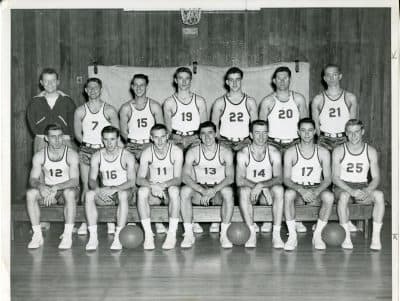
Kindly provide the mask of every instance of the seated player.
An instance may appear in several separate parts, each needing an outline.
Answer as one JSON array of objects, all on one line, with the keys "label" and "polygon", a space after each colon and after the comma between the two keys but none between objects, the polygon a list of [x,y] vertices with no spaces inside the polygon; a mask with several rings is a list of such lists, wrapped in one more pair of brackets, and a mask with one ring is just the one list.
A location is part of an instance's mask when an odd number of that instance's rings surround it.
[{"label": "seated player", "polygon": [[152,145],[146,148],[141,155],[140,164],[137,176],[137,183],[140,187],[138,191],[137,201],[138,211],[145,234],[144,247],[145,250],[155,249],[153,233],[151,228],[150,211],[150,206],[163,204],[169,206],[169,227],[166,238],[162,247],[164,249],[171,249],[175,247],[176,241],[176,233],[179,220],[180,208],[180,193],[181,175],[183,160],[183,154],[181,148],[168,141],[168,131],[164,124],[155,124],[150,131]]},{"label": "seated player", "polygon": [[239,188],[240,206],[243,217],[250,230],[250,239],[246,242],[245,247],[256,247],[256,230],[254,226],[253,213],[253,206],[257,203],[265,205],[272,205],[274,222],[272,240],[274,248],[283,248],[284,245],[280,235],[283,210],[282,168],[281,155],[277,149],[267,143],[268,133],[268,126],[266,122],[262,120],[256,120],[251,123],[250,128],[250,135],[252,143],[238,152],[237,157],[236,178],[236,182]]},{"label": "seated player", "polygon": [[[92,156],[90,164],[89,183],[90,190],[86,193],[85,207],[90,237],[85,250],[96,250],[98,245],[97,228],[97,210],[96,205],[101,206],[114,206],[118,203],[117,212],[117,226],[113,242],[109,248],[113,250],[121,250],[122,246],[119,239],[119,234],[121,230],[126,224],[128,215],[129,201],[132,199],[135,186],[135,160],[134,156],[123,148],[118,146],[120,134],[118,129],[112,126],[107,126],[102,129],[101,135],[103,143],[105,147],[101,149]],[[99,174],[102,186],[99,186],[97,181]]]},{"label": "seated player", "polygon": [[[50,206],[56,204],[64,204],[64,208],[65,225],[62,240],[58,247],[61,249],[70,249],[72,245],[72,233],[76,210],[76,203],[79,196],[79,161],[78,154],[72,149],[64,144],[62,128],[56,124],[49,124],[45,130],[45,139],[47,142],[47,146],[43,148],[33,156],[32,165],[29,182],[31,187],[26,193],[28,214],[32,225],[33,233],[32,239],[28,245],[28,248],[39,248],[43,243],[43,238],[40,223],[40,206]],[[42,171],[44,175],[44,184],[40,179]]]},{"label": "seated player", "polygon": [[[372,240],[370,248],[374,250],[380,250],[381,246],[380,235],[385,208],[384,196],[382,191],[377,190],[380,180],[380,172],[378,162],[377,150],[363,141],[364,129],[362,122],[356,119],[351,119],[346,123],[345,130],[348,141],[334,149],[332,162],[333,170],[333,179],[335,196],[338,200],[338,214],[340,223],[345,230],[346,234],[345,240],[342,244],[342,248],[349,249],[353,248],[349,231],[349,212],[348,205],[353,202],[366,205],[373,204],[373,227]],[[372,180],[368,183],[368,174],[370,174]]]},{"label": "seated player", "polygon": [[186,153],[185,162],[183,170],[183,181],[186,185],[181,188],[181,209],[184,225],[184,239],[180,246],[184,248],[190,248],[193,244],[195,240],[192,227],[192,204],[204,206],[215,205],[221,205],[221,218],[222,222],[221,226],[220,243],[223,248],[231,248],[232,244],[227,237],[227,232],[233,213],[234,202],[233,193],[231,186],[234,180],[233,154],[231,150],[216,142],[216,126],[210,120],[200,124],[199,131],[201,144],[190,148]]},{"label": "seated player", "polygon": [[284,195],[285,203],[285,216],[287,225],[289,232],[289,237],[284,247],[285,250],[294,250],[297,245],[297,236],[295,222],[295,201],[298,199],[306,204],[321,206],[319,213],[319,218],[313,236],[312,243],[316,249],[326,249],[326,246],[321,237],[321,233],[328,221],[332,208],[334,200],[333,193],[327,189],[331,183],[330,154],[328,150],[314,142],[314,138],[316,131],[314,121],[310,118],[303,118],[298,123],[298,134],[300,138],[300,142],[286,150],[284,157],[284,183],[287,188]]}]

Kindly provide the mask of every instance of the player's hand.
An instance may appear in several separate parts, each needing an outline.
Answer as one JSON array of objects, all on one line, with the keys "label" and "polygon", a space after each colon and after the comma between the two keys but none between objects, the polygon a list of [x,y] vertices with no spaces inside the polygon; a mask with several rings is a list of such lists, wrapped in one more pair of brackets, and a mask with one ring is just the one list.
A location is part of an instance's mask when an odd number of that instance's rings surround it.
[{"label": "player's hand", "polygon": [[367,189],[363,189],[362,192],[363,190],[364,195],[361,200],[362,201],[357,201],[357,203],[367,204],[371,204],[374,200],[373,192]]},{"label": "player's hand", "polygon": [[106,187],[102,187],[104,188],[100,188],[96,189],[96,196],[100,201],[106,205],[109,204],[109,205],[113,204],[112,194],[110,194],[111,191]]},{"label": "player's hand", "polygon": [[304,201],[304,202],[309,203],[311,203],[315,201],[315,199],[314,194],[310,191],[306,189],[301,189],[299,192],[302,197]]},{"label": "player's hand", "polygon": [[264,195],[268,206],[271,206],[273,204],[273,200],[270,190],[268,188],[264,188],[263,190],[262,188],[262,191]]},{"label": "player's hand", "polygon": [[216,193],[216,190],[214,188],[210,188],[206,190],[204,194],[204,196],[210,197],[208,198],[210,199],[212,198],[215,197]]},{"label": "player's hand", "polygon": [[361,200],[362,201],[365,196],[365,192],[359,189],[355,189],[351,195],[353,197],[357,200]]},{"label": "player's hand", "polygon": [[163,187],[161,185],[157,184],[153,184],[152,186],[151,184],[151,192],[153,196],[164,199],[166,198]]},{"label": "player's hand", "polygon": [[209,206],[209,205],[211,198],[211,197],[207,195],[202,195],[204,196],[201,196],[200,200],[200,204],[203,206]]},{"label": "player's hand", "polygon": [[258,184],[251,190],[250,197],[251,202],[256,203],[262,191],[262,186],[261,188]]},{"label": "player's hand", "polygon": [[57,202],[55,197],[56,197],[57,190],[54,190],[56,191],[50,189],[50,191],[47,195],[43,200],[43,205],[47,207],[51,206],[52,205],[57,203],[55,202]]},{"label": "player's hand", "polygon": [[40,185],[39,188],[40,195],[44,198],[48,196],[46,195],[49,195],[51,191],[50,187],[49,187],[45,185]]}]

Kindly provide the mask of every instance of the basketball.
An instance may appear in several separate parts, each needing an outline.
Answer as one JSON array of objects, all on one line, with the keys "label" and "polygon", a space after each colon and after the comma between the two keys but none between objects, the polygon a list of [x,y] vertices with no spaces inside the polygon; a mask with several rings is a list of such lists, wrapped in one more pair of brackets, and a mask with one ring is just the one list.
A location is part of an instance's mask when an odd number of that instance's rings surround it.
[{"label": "basketball", "polygon": [[342,226],[337,223],[328,223],[324,228],[322,232],[322,238],[324,242],[328,245],[333,246],[340,246],[343,242],[345,238],[345,231]]},{"label": "basketball", "polygon": [[250,236],[250,231],[248,227],[245,223],[241,222],[233,222],[229,227],[227,231],[227,235],[232,244],[237,245],[243,245],[246,243]]},{"label": "basketball", "polygon": [[119,235],[119,238],[121,243],[124,248],[129,248],[127,249],[135,248],[142,244],[144,236],[141,228],[137,226],[131,225],[126,225],[121,231]]}]

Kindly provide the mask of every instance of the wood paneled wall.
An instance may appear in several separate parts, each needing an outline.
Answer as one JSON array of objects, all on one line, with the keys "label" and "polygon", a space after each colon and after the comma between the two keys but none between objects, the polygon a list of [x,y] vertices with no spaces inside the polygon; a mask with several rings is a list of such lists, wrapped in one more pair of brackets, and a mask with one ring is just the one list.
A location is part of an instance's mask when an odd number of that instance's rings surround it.
[{"label": "wood paneled wall", "polygon": [[342,86],[356,94],[360,103],[360,115],[366,126],[366,137],[381,153],[382,182],[381,186],[390,200],[391,158],[391,104],[390,41],[390,10],[372,8],[294,9],[263,9],[257,12],[203,12],[198,29],[198,37],[188,38],[182,35],[182,25],[179,12],[125,12],[121,10],[12,10],[12,17],[12,166],[13,200],[21,199],[27,186],[32,154],[32,138],[27,128],[25,117],[26,107],[31,97],[38,93],[38,77],[42,68],[49,66],[56,68],[61,76],[61,89],[72,96],[77,105],[83,103],[82,84],[77,84],[76,77],[83,76],[86,80],[87,66],[95,61],[104,65],[128,65],[161,67],[184,65],[196,60],[199,64],[222,66],[255,66],[283,61],[297,60],[310,62],[310,98],[321,90],[321,69],[328,61],[341,64],[343,75]]}]

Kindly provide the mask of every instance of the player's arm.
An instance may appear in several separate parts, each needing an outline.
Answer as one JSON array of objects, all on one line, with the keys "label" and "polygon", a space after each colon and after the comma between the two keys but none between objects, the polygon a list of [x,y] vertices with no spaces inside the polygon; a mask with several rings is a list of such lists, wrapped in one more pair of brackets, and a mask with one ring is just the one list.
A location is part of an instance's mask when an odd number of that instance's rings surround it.
[{"label": "player's arm", "polygon": [[216,193],[217,192],[221,190],[225,187],[230,185],[233,184],[234,180],[234,171],[233,158],[233,154],[231,150],[227,148],[221,147],[220,152],[221,150],[221,155],[223,159],[225,166],[225,177],[223,181],[213,187]]},{"label": "player's arm", "polygon": [[193,166],[195,163],[198,151],[197,152],[197,147],[191,147],[187,152],[185,157],[185,161],[182,172],[182,182],[201,194],[203,195],[205,193],[205,189],[195,181],[193,180],[192,175]]},{"label": "player's arm", "polygon": [[236,185],[239,187],[246,187],[253,188],[256,184],[246,178],[246,172],[249,158],[249,154],[248,153],[247,148],[244,148],[238,152],[237,155],[236,176]]},{"label": "player's arm", "polygon": [[272,164],[272,178],[268,180],[257,183],[257,185],[261,187],[262,188],[268,188],[273,186],[282,184],[282,164],[281,155],[279,151],[276,148],[269,146],[269,152]]},{"label": "player's arm", "polygon": [[355,190],[348,186],[344,181],[340,179],[341,170],[341,166],[340,162],[342,159],[344,155],[344,149],[343,145],[340,145],[333,150],[332,157],[332,180],[334,184],[350,194],[352,196],[356,195],[355,194]]},{"label": "player's arm", "polygon": [[216,125],[217,129],[217,136],[219,136],[219,131],[220,119],[224,109],[224,102],[222,97],[217,99],[216,99],[214,103],[212,108],[212,112],[211,121]]},{"label": "player's arm", "polygon": [[107,119],[108,119],[112,126],[119,129],[119,122],[118,115],[116,109],[112,106],[106,103],[104,109],[104,114]]},{"label": "player's arm", "polygon": [[114,188],[118,191],[121,191],[130,189],[134,187],[135,187],[136,180],[135,169],[135,159],[133,155],[129,152],[127,151],[123,151],[122,163],[125,163],[125,165],[127,173],[127,181],[117,186],[113,186],[112,188]]},{"label": "player's arm", "polygon": [[30,187],[34,188],[39,189],[46,187],[46,186],[40,179],[40,178],[42,171],[42,166],[44,162],[44,156],[43,152],[46,150],[44,149],[35,154],[32,159],[32,168],[30,174],[29,181]]},{"label": "player's arm", "polygon": [[154,100],[150,99],[150,108],[155,120],[155,123],[160,124],[164,124],[164,119],[162,109],[159,103]]},{"label": "player's arm", "polygon": [[349,111],[350,119],[357,119],[358,117],[358,104],[356,96],[353,94],[348,92],[344,92],[346,93],[345,96],[346,103],[349,108]]},{"label": "player's arm", "polygon": [[332,181],[331,176],[330,156],[330,152],[326,149],[318,146],[318,155],[321,161],[322,167],[323,179],[321,183],[316,190],[316,194],[319,195],[320,193],[328,188]]},{"label": "player's arm", "polygon": [[80,106],[75,110],[74,117],[74,133],[76,140],[80,143],[82,143],[83,139],[82,121],[84,117],[85,113],[85,111],[84,106]]},{"label": "player's arm", "polygon": [[299,93],[294,93],[294,99],[298,107],[299,111],[299,115],[300,119],[305,118],[309,116],[309,112],[307,104],[304,96]]},{"label": "player's arm", "polygon": [[300,193],[303,187],[301,185],[294,183],[291,179],[292,171],[292,167],[295,162],[297,159],[297,155],[296,150],[294,146],[291,146],[284,154],[284,162],[283,181],[284,183],[287,187]]},{"label": "player's arm", "polygon": [[79,157],[77,153],[73,150],[69,148],[68,151],[67,158],[67,162],[69,166],[69,180],[68,180],[64,182],[53,186],[53,190],[60,190],[70,188],[74,188],[79,186]]},{"label": "player's arm", "polygon": [[259,119],[262,120],[266,121],[274,105],[274,100],[272,96],[273,95],[269,95],[265,97],[264,97],[259,107]]},{"label": "player's arm", "polygon": [[27,108],[26,115],[27,120],[29,128],[30,128],[31,132],[35,135],[38,133],[37,124],[36,126],[37,119],[36,121],[33,115],[34,110],[33,109],[33,102],[31,101],[28,106]]},{"label": "player's arm", "polygon": [[140,160],[139,168],[137,174],[136,180],[136,184],[139,186],[148,187],[150,188],[152,184],[150,182],[147,178],[149,167],[151,155],[151,147],[147,147],[142,153]]},{"label": "player's arm", "polygon": [[370,161],[370,170],[372,181],[371,181],[366,189],[369,193],[372,193],[378,186],[380,182],[380,172],[378,160],[378,155],[376,149],[370,146],[368,146],[368,154]]},{"label": "player's arm", "polygon": [[100,156],[100,151],[97,151],[97,152],[93,154],[90,161],[89,178],[88,185],[90,189],[94,190],[98,188],[99,187],[97,181],[98,176],[99,172]]},{"label": "player's arm", "polygon": [[323,103],[323,99],[322,94],[317,94],[312,101],[311,107],[312,115],[312,119],[314,120],[316,128],[317,135],[320,135],[320,119],[319,117]]},{"label": "player's arm", "polygon": [[209,120],[209,116],[208,115],[206,102],[204,98],[200,96],[197,96],[196,99],[196,103],[198,107],[200,114],[200,121],[201,123],[206,121]]},{"label": "player's arm", "polygon": [[250,116],[250,120],[251,122],[258,119],[258,111],[257,104],[254,98],[248,97],[247,104],[247,108],[249,112]]},{"label": "player's arm", "polygon": [[71,140],[73,140],[74,134],[74,113],[76,110],[76,106],[73,100],[68,96],[68,108],[66,114],[66,120],[67,126],[69,130],[69,134],[71,135]]},{"label": "player's arm", "polygon": [[131,108],[129,104],[130,103],[125,103],[121,108],[119,114],[119,123],[121,135],[125,140],[127,140],[129,131],[128,129],[128,125],[129,119],[131,115]]},{"label": "player's arm", "polygon": [[173,97],[170,97],[166,99],[163,106],[164,118],[165,124],[168,130],[168,132],[171,132],[172,130],[172,117],[175,112],[174,112],[176,109],[176,105],[172,98]]},{"label": "player's arm", "polygon": [[174,145],[172,145],[171,153],[173,165],[173,174],[174,178],[163,183],[161,184],[166,188],[172,186],[180,186],[182,182],[182,175],[183,155],[183,151],[178,147]]}]

